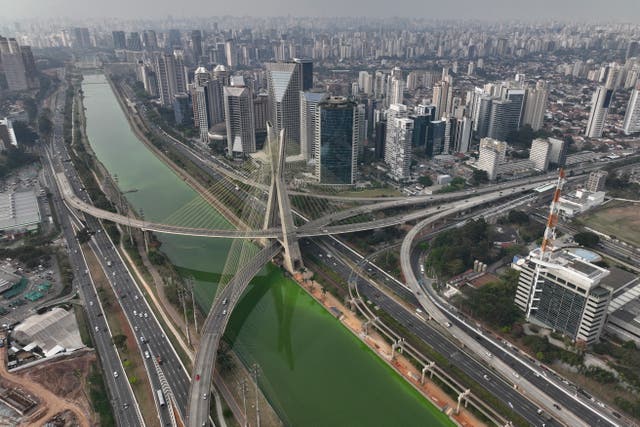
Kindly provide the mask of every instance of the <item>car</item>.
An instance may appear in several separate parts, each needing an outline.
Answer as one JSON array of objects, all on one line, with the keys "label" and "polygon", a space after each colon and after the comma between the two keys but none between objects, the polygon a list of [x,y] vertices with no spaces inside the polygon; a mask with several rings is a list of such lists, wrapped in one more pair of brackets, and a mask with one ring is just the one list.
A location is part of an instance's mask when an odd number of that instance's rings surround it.
[{"label": "car", "polygon": [[94,302],[93,301],[89,301],[89,305],[92,306],[94,305]]},{"label": "car", "polygon": [[540,407],[537,411],[537,412],[540,416],[543,412],[543,411]]},{"label": "car", "polygon": [[150,354],[149,351],[145,351],[144,354],[145,358],[148,359],[150,358]]},{"label": "car", "polygon": [[206,400],[207,399],[207,395],[205,392],[203,395],[203,400]]},{"label": "car", "polygon": [[227,311],[225,308],[222,313],[224,315],[228,314],[227,313]]},{"label": "car", "polygon": [[137,316],[137,311],[135,310],[133,310],[133,315],[136,316]]},{"label": "car", "polygon": [[140,336],[140,340],[143,344],[144,342],[145,344],[146,340],[144,336]]},{"label": "car", "polygon": [[118,378],[119,375],[117,371],[114,371],[113,374],[114,378]]},{"label": "car", "polygon": [[489,381],[489,379],[488,375],[484,374],[483,377],[486,381]]},{"label": "car", "polygon": [[222,305],[226,305],[228,303],[228,299],[226,298],[222,301]]},{"label": "car", "polygon": [[561,407],[556,403],[554,403],[553,406],[555,409],[560,410],[561,410]]},{"label": "car", "polygon": [[144,313],[144,318],[148,318],[149,317],[147,312]]},{"label": "car", "polygon": [[95,332],[99,332],[99,327],[97,326],[95,326]]},{"label": "car", "polygon": [[519,374],[515,372],[513,372],[513,376],[516,378],[520,378]]},{"label": "car", "polygon": [[511,409],[515,409],[514,408],[513,404],[509,401],[508,400],[508,404]]}]

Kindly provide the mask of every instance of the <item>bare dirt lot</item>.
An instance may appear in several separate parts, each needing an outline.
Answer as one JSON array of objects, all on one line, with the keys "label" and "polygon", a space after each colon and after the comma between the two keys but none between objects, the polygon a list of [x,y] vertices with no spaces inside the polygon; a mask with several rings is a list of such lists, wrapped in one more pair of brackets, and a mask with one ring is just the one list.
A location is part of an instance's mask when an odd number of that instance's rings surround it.
[{"label": "bare dirt lot", "polygon": [[[86,351],[76,356],[72,355],[63,359],[55,360],[49,363],[43,363],[27,370],[21,373],[22,376],[40,384],[56,395],[75,404],[78,407],[83,410],[83,415],[89,419],[91,425],[95,425],[97,421],[97,417],[91,408],[88,397],[86,393],[86,380],[89,373],[91,364],[96,361],[95,353]],[[67,414],[63,418],[69,420],[69,415]]]},{"label": "bare dirt lot", "polygon": [[40,426],[45,424],[49,420],[58,414],[68,411],[72,412],[74,417],[78,420],[77,425],[84,427],[89,427],[91,424],[84,411],[72,401],[64,398],[56,394],[42,384],[31,379],[28,372],[12,373],[7,372],[6,367],[6,347],[0,350],[0,376],[6,388],[9,383],[13,388],[21,390],[29,396],[39,402],[39,405],[24,418],[20,425],[29,426]]},{"label": "bare dirt lot", "polygon": [[605,207],[585,216],[580,218],[583,223],[587,226],[601,232],[629,242],[640,247],[640,215],[638,212],[639,206],[631,203],[616,202],[605,205]]}]

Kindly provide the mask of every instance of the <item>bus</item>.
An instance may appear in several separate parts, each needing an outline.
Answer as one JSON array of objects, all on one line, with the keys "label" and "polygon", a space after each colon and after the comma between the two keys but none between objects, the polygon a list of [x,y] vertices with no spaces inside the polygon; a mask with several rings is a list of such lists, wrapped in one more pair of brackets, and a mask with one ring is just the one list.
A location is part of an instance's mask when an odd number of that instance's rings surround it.
[{"label": "bus", "polygon": [[157,392],[158,401],[161,407],[165,406],[165,402],[164,398],[163,393],[160,389],[157,389],[156,394]]}]

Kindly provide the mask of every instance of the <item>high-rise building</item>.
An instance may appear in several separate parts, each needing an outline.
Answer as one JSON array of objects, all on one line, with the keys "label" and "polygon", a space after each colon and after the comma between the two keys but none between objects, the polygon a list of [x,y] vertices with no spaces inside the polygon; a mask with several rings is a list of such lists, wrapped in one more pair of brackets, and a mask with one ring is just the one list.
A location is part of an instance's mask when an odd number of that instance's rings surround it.
[{"label": "high-rise building", "polygon": [[528,89],[527,92],[524,111],[523,124],[529,124],[534,131],[538,131],[542,127],[544,118],[548,95],[548,91],[546,87],[546,83],[541,80],[537,82],[535,89]]},{"label": "high-rise building", "polygon": [[389,167],[389,175],[394,179],[400,181],[410,177],[410,171],[412,151],[413,127],[413,120],[407,117],[407,106],[400,104],[392,104],[387,112],[387,125],[385,141],[385,162]]},{"label": "high-rise building", "polygon": [[635,133],[640,132],[640,83],[638,83],[631,93],[628,105],[625,114],[623,128],[625,135],[629,135]]},{"label": "high-rise building", "polygon": [[174,111],[174,117],[176,124],[181,125],[186,125],[190,120],[192,114],[192,110],[189,104],[189,94],[183,92],[174,94],[172,106]]},{"label": "high-rise building", "polygon": [[138,51],[142,50],[142,44],[140,36],[138,32],[131,32],[128,37],[126,41],[126,46],[128,50],[137,51]]},{"label": "high-rise building", "polygon": [[294,58],[293,61],[299,65],[300,78],[302,91],[308,91],[312,89],[314,85],[313,80],[313,63],[312,59],[308,58]]},{"label": "high-rise building", "polygon": [[313,90],[301,92],[300,97],[301,106],[300,107],[300,135],[301,153],[305,161],[315,157],[315,148],[316,144],[315,140],[317,115],[316,114],[318,105],[327,98],[327,94],[321,90]]},{"label": "high-rise building", "polygon": [[601,191],[604,191],[605,187],[606,179],[608,175],[608,172],[603,170],[597,170],[590,173],[586,185],[586,190],[593,193]]},{"label": "high-rise building", "polygon": [[430,157],[443,154],[445,146],[446,120],[438,119],[440,120],[432,120],[429,124],[427,135],[427,142],[425,151],[427,156]]},{"label": "high-rise building", "polygon": [[531,146],[529,159],[534,163],[536,169],[540,171],[544,171],[548,170],[551,148],[551,144],[548,140],[542,139],[534,139]]},{"label": "high-rise building", "polygon": [[17,91],[37,88],[39,83],[33,55],[29,46],[19,46],[16,40],[12,38],[7,39],[0,36],[0,63],[5,74],[6,83],[10,91]]},{"label": "high-rise building", "polygon": [[389,95],[389,100],[390,104],[402,104],[404,100],[404,91],[405,85],[404,81],[393,76],[391,80],[391,85]]},{"label": "high-rise building", "polygon": [[259,93],[254,100],[254,119],[256,131],[266,131],[266,124],[269,119],[269,110],[268,112],[269,101],[268,94],[264,93]]},{"label": "high-rise building", "polygon": [[151,30],[145,30],[143,33],[143,42],[145,49],[149,51],[153,51],[158,49],[157,35],[156,35],[155,31]]},{"label": "high-rise building", "polygon": [[251,89],[246,86],[224,86],[224,93],[225,119],[227,133],[228,155],[236,157],[256,152],[255,126],[253,98]]},{"label": "high-rise building", "polygon": [[208,105],[207,86],[196,86],[192,92],[192,97],[194,116],[194,123],[199,130],[199,138],[202,143],[209,143],[209,138],[208,134],[209,128],[208,112],[207,109]]},{"label": "high-rise building", "polygon": [[592,138],[601,138],[603,132],[606,119],[613,96],[613,89],[603,86],[599,86],[596,90],[592,98],[590,113],[585,134],[585,136]]},{"label": "high-rise building", "polygon": [[492,100],[489,119],[488,130],[487,134],[489,138],[505,141],[507,137],[516,128],[515,124],[517,121],[517,113],[512,101],[503,99]]},{"label": "high-rise building", "polygon": [[9,146],[18,147],[18,143],[13,127],[12,122],[9,118],[0,119],[0,150],[6,150]]},{"label": "high-rise building", "polygon": [[495,180],[497,176],[498,166],[503,163],[506,155],[507,143],[505,142],[489,138],[483,138],[480,143],[479,152],[479,156],[477,164],[477,169],[486,171],[489,180]]},{"label": "high-rise building", "polygon": [[225,52],[226,63],[229,68],[235,68],[237,64],[237,53],[234,42],[234,41],[230,39],[225,41],[225,46],[224,44]]},{"label": "high-rise building", "polygon": [[454,147],[454,151],[460,153],[464,153],[468,152],[471,143],[472,131],[472,127],[473,123],[471,119],[465,116],[462,119],[457,121],[456,128]]},{"label": "high-rise building", "polygon": [[225,122],[225,113],[223,87],[230,84],[229,77],[229,73],[226,67],[220,64],[215,67],[212,74],[212,78],[207,83],[207,87],[209,103],[209,108],[208,106],[210,126]]},{"label": "high-rise building", "polygon": [[72,28],[72,47],[77,48],[89,48],[92,46],[89,32],[88,28],[85,27],[81,28]]},{"label": "high-rise building", "polygon": [[435,107],[436,119],[442,118],[445,114],[449,113],[452,106],[453,91],[448,77],[446,80],[443,80],[435,85],[433,89],[433,94],[432,103]]},{"label": "high-rise building", "polygon": [[187,93],[188,89],[188,83],[187,70],[184,64],[184,51],[181,49],[174,49],[173,53],[175,66],[176,93]]},{"label": "high-rise building", "polygon": [[334,184],[351,185],[356,183],[357,172],[360,132],[360,116],[356,103],[344,97],[328,97],[318,104],[316,113],[315,134],[315,176],[321,184]]},{"label": "high-rise building", "polygon": [[156,56],[155,60],[155,64],[159,95],[161,104],[166,107],[172,105],[173,101],[173,96],[175,93],[175,63],[171,54],[161,54]]},{"label": "high-rise building", "polygon": [[302,85],[301,78],[301,69],[300,64],[293,62],[280,62],[276,63],[265,63],[266,71],[267,85],[270,103],[270,122],[278,135],[282,129],[286,130],[285,136],[286,138],[287,154],[301,154],[300,139],[300,94]]},{"label": "high-rise building", "polygon": [[549,142],[551,146],[549,157],[549,162],[559,167],[563,167],[566,161],[567,145],[565,141],[560,139],[552,138],[548,138]]},{"label": "high-rise building", "polygon": [[114,49],[126,49],[126,39],[125,32],[123,31],[113,31],[112,34]]},{"label": "high-rise building", "polygon": [[202,42],[202,32],[199,30],[193,30],[191,33],[191,46],[193,53],[195,63],[198,64],[203,53]]},{"label": "high-rise building", "polygon": [[533,251],[525,258],[519,259],[511,266],[520,272],[517,287],[515,303],[525,314],[528,321],[534,320],[543,324],[570,337],[574,340],[588,345],[597,341],[603,328],[611,295],[611,289],[602,284],[602,280],[609,275],[609,271],[587,261],[568,251],[560,251],[552,252],[549,260],[541,260],[539,247]]}]

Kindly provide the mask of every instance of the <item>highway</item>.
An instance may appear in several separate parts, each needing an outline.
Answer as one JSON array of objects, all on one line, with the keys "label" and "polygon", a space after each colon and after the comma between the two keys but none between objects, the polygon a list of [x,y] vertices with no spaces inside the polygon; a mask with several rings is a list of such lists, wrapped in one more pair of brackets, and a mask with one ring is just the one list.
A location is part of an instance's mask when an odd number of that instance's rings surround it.
[{"label": "highway", "polygon": [[[96,289],[80,246],[76,238],[70,217],[63,202],[53,177],[52,165],[45,153],[41,153],[44,177],[52,197],[52,206],[57,214],[62,233],[67,243],[69,260],[74,272],[73,288],[77,290],[85,306],[89,325],[104,374],[106,389],[113,409],[113,413],[118,425],[127,426],[145,426],[131,387],[127,379],[120,359],[111,338],[109,327],[105,319],[105,312],[97,295]],[[53,120],[53,138],[54,143],[62,141],[62,128],[63,124],[61,112],[64,107],[64,90],[60,89],[56,94],[55,113]]]},{"label": "highway", "polygon": [[[163,425],[175,425],[174,417],[168,406],[161,406],[158,401],[156,390],[162,390],[167,403],[173,397],[179,412],[184,420],[189,384],[189,375],[171,343],[165,335],[162,327],[114,245],[98,220],[89,216],[84,219],[77,216],[69,206],[62,203],[61,199],[57,199],[60,208],[56,208],[60,217],[69,219],[75,217],[78,223],[84,225],[94,233],[89,243],[98,258],[114,292],[118,297],[118,301],[136,338],[138,348],[150,381],[159,417]],[[78,199],[87,204],[92,204],[83,188],[76,171],[70,164],[70,158],[62,138],[55,137],[50,155],[51,165],[56,169],[50,174],[58,178],[52,182],[60,182],[60,175],[64,170],[65,182],[69,189],[80,195]],[[100,316],[90,311],[90,316],[105,324],[104,315]],[[122,371],[118,379],[130,389],[127,379]],[[111,342],[111,333],[101,333],[100,336],[106,341]],[[74,243],[77,240],[69,228]],[[126,422],[120,425],[137,425]],[[114,362],[113,355],[107,357]],[[92,301],[98,301],[94,294]]]},{"label": "highway", "polygon": [[273,242],[264,248],[236,273],[231,281],[222,289],[217,291],[216,297],[203,326],[193,371],[194,376],[189,393],[187,427],[196,427],[205,426],[209,417],[210,399],[209,392],[219,344],[232,312],[242,296],[248,285],[255,275],[283,249],[278,242]]},{"label": "highway", "polygon": [[[491,369],[460,348],[459,344],[453,341],[442,333],[433,323],[425,322],[416,316],[415,312],[395,300],[379,283],[389,286],[394,286],[394,280],[388,280],[387,275],[372,262],[367,262],[366,269],[367,278],[359,277],[358,284],[360,293],[390,315],[411,332],[440,354],[450,360],[467,375],[507,405],[511,402],[515,411],[533,425],[538,426],[545,424],[549,426],[558,425],[537,413],[538,407],[520,394],[510,383],[505,381]],[[326,238],[304,239],[301,243],[303,254],[310,253],[317,257],[319,253],[323,255],[321,258],[330,263],[329,267],[347,281],[354,265],[363,260],[340,242]],[[416,307],[417,302],[411,293],[410,303]],[[326,256],[327,252],[333,255],[330,262]],[[397,291],[406,295],[406,289],[401,288]]]},{"label": "highway", "polygon": [[[570,412],[579,418],[584,425],[617,425],[611,416],[604,415],[592,402],[586,402],[575,396],[575,390],[569,390],[541,374],[538,368],[505,346],[487,337],[475,338],[483,334],[478,328],[460,320],[452,308],[446,308],[444,303],[425,279],[418,280],[415,272],[419,270],[412,255],[417,237],[437,218],[433,217],[420,222],[407,233],[401,247],[400,257],[403,274],[407,282],[408,287],[416,296],[424,310],[441,325],[451,322],[454,326],[449,330],[470,349],[483,358],[485,362],[501,372],[503,376],[509,378],[514,377],[512,381],[543,404],[547,410],[554,411],[555,415],[566,420],[571,418],[568,413]],[[555,408],[554,404],[567,408],[570,411]],[[453,205],[452,211],[462,209]],[[578,425],[571,421],[570,425]]]}]

